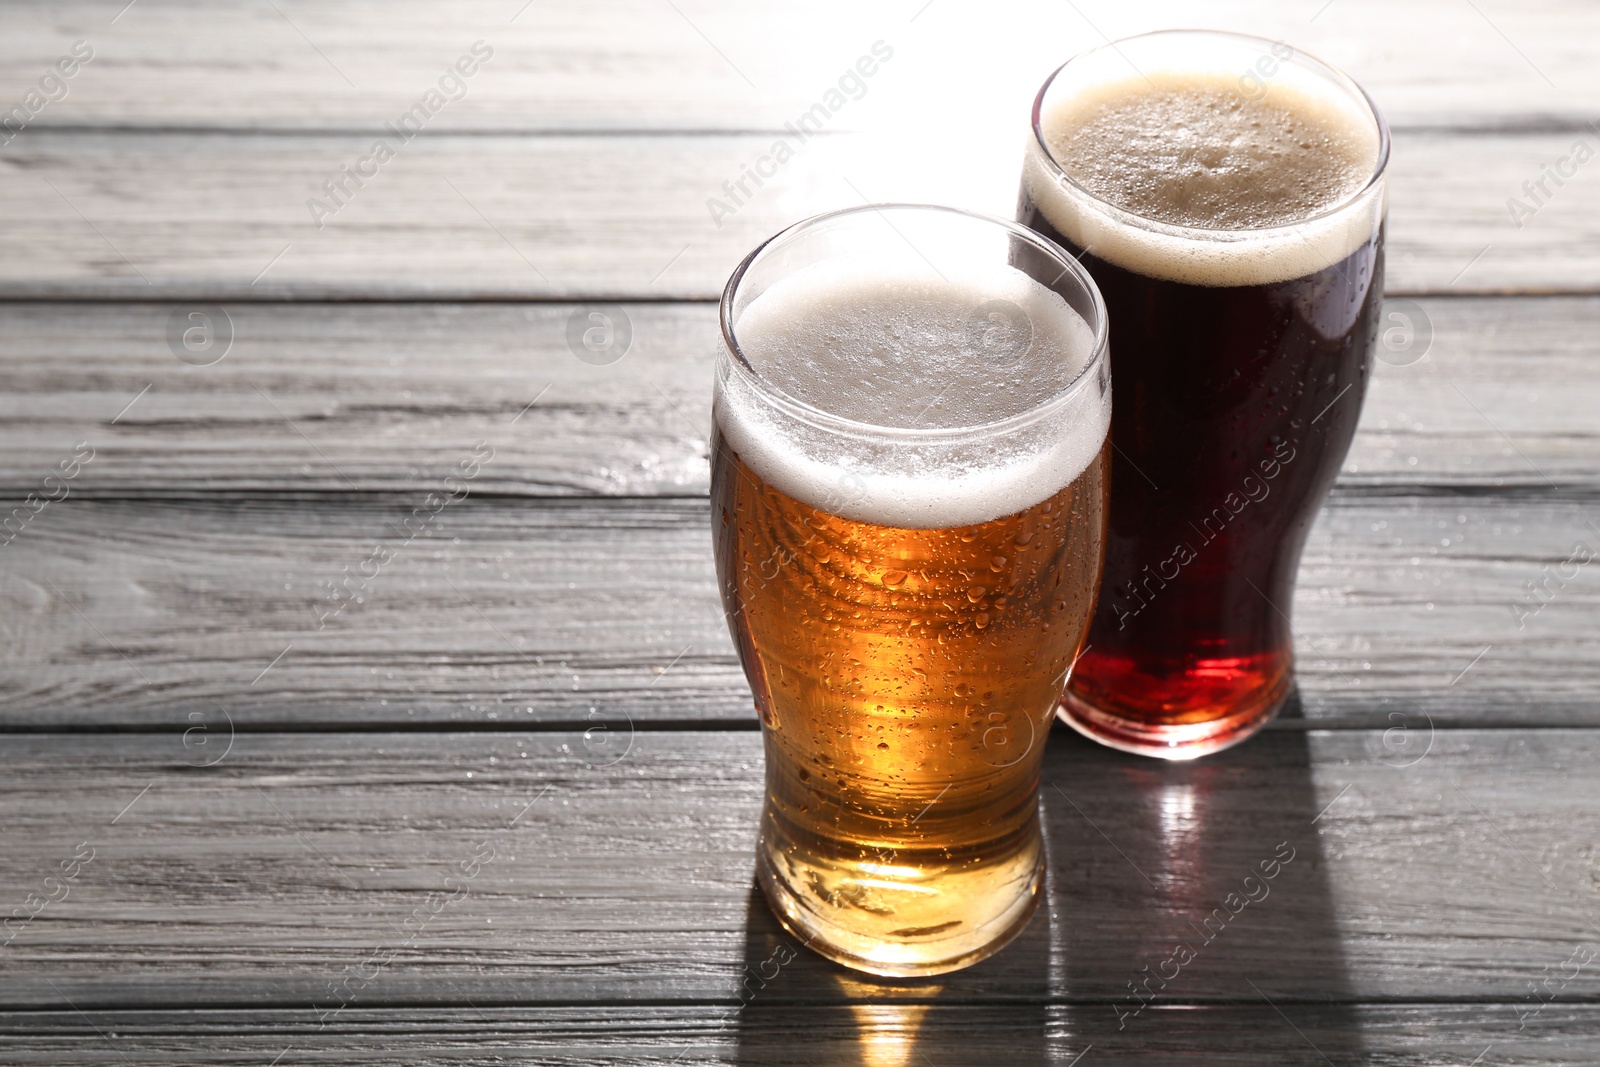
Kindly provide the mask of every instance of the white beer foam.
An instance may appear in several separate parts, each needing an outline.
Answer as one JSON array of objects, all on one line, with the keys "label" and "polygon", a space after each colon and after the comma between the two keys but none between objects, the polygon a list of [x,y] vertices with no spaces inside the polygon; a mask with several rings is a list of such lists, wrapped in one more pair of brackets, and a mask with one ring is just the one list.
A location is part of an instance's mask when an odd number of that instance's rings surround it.
[{"label": "white beer foam", "polygon": [[[938,528],[976,524],[1020,511],[1052,496],[1081,473],[1099,453],[1109,428],[1110,386],[1098,372],[1069,388],[1094,355],[1094,332],[1062,297],[1017,269],[1001,265],[942,278],[927,263],[908,257],[903,260],[825,260],[783,277],[736,312],[735,335],[755,374],[732,363],[717,378],[715,416],[727,444],[768,484],[803,503],[845,518],[884,526]],[[775,391],[790,400],[776,403],[763,394]]]},{"label": "white beer foam", "polygon": [[1025,186],[1042,216],[1070,241],[1103,259],[1146,276],[1206,286],[1262,285],[1302,277],[1341,261],[1372,238],[1383,215],[1383,188],[1366,189],[1377,164],[1380,144],[1370,113],[1354,99],[1315,93],[1315,86],[1286,66],[1253,95],[1241,92],[1238,76],[1211,71],[1161,71],[1089,87],[1046,102],[1040,116],[1040,132],[1057,164],[1081,189],[1064,180],[1031,137],[1024,172]]}]

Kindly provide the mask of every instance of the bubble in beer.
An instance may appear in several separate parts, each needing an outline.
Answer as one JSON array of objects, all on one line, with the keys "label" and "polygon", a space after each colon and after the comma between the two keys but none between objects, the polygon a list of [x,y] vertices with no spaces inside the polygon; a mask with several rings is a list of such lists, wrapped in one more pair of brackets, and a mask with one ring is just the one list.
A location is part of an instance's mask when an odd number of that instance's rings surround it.
[{"label": "bubble in beer", "polygon": [[1338,211],[1361,195],[1375,175],[1381,144],[1367,115],[1347,100],[1312,95],[1278,77],[1253,94],[1240,93],[1236,75],[1216,70],[1150,72],[1148,78],[1130,76],[1045,102],[1039,116],[1039,134],[1049,161],[1037,147],[1028,154],[1024,187],[1043,216],[1073,245],[1146,276],[1207,286],[1256,285],[1305,276],[1343,259],[1370,238],[1383,201],[1375,197],[1371,210],[1344,217]]},{"label": "bubble in beer", "polygon": [[[800,269],[762,292],[741,311],[738,325],[742,355],[764,384],[817,413],[859,424],[859,437],[819,438],[804,416],[778,418],[736,382],[720,396],[722,428],[742,458],[781,490],[832,514],[890,525],[922,528],[964,525],[1014,513],[1046,499],[1085,469],[1098,453],[1109,419],[1109,395],[1074,387],[1094,353],[1096,337],[1084,319],[1055,291],[1010,266],[935,274],[924,262],[910,260],[825,262]],[[893,431],[956,431],[992,425],[1031,412],[1070,393],[1073,411],[1049,420],[1047,430],[1024,440],[921,449]],[[855,493],[840,493],[841,477],[858,471]],[[845,453],[838,440],[858,442]]]},{"label": "bubble in beer", "polygon": [[1135,78],[1068,101],[1050,117],[1045,136],[1052,154],[1069,176],[1102,200],[1151,220],[1184,226],[1233,230],[1277,226],[1306,219],[1336,205],[1362,186],[1372,171],[1375,148],[1369,135],[1331,107],[1286,87],[1272,86],[1253,96],[1245,96],[1223,75],[1155,73],[1149,79]]}]

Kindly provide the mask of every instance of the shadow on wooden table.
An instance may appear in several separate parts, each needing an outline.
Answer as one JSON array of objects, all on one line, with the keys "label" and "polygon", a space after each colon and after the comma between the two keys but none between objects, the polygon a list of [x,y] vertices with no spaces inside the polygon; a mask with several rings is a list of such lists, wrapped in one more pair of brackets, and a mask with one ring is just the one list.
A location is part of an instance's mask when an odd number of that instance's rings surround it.
[{"label": "shadow on wooden table", "polygon": [[1043,782],[1043,814],[1050,866],[1046,900],[1028,929],[998,956],[963,972],[920,981],[889,981],[854,974],[796,948],[753,889],[747,922],[746,974],[758,976],[737,1015],[737,1064],[833,1064],[878,1067],[1070,1063],[1092,1047],[1090,1060],[1284,1065],[1358,1062],[1363,1052],[1315,823],[1320,812],[1306,734],[1295,729],[1265,733],[1237,749],[1192,763],[1169,763],[1116,754],[1060,728],[1052,733]]}]

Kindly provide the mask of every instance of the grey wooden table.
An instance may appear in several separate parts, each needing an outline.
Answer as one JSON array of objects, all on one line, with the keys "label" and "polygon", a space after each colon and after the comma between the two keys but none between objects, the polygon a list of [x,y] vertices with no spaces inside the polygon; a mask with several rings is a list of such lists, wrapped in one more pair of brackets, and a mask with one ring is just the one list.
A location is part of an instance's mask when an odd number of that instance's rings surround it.
[{"label": "grey wooden table", "polygon": [[[920,1065],[1084,1063],[1593,1064],[1600,1056],[1600,568],[1600,206],[1600,10],[1575,0],[1180,4],[747,3],[653,0],[568,3],[62,1],[0,4],[1,111],[0,278],[0,629],[0,1063],[687,1063]],[[751,889],[761,759],[754,715],[716,604],[708,539],[706,443],[716,296],[731,266],[760,238],[807,213],[872,200],[933,200],[1009,214],[1030,93],[1059,60],[1110,36],[1196,22],[1247,30],[1322,54],[1362,79],[1393,122],[1389,325],[1356,444],[1307,550],[1295,606],[1300,693],[1289,714],[1244,748],[1170,767],[1051,737],[1044,797],[1050,864],[1047,905],[1019,943],[973,970],[925,982],[869,982],[803,954],[772,972],[787,940]],[[1294,853],[1264,897],[1201,927],[1282,842]],[[615,361],[578,358],[568,332],[600,309],[619,329]],[[891,58],[841,90],[840,77],[881,41]],[[795,154],[758,183],[746,173],[783,138]],[[826,129],[801,141],[785,125],[821,103]],[[1154,971],[1168,977],[1148,1005],[1130,991]],[[1198,947],[1173,976],[1175,944]]]}]

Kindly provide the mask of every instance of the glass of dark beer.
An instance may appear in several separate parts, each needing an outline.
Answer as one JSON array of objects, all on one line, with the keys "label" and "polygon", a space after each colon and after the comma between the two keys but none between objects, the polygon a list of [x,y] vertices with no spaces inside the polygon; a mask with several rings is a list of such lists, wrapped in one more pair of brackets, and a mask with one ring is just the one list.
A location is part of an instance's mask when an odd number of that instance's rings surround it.
[{"label": "glass of dark beer", "polygon": [[1023,928],[1036,908],[1044,858],[1037,799],[1044,740],[1091,617],[1101,564],[1110,401],[1102,304],[1085,272],[1063,250],[1015,223],[938,207],[877,204],[800,222],[762,245],[734,272],[721,303],[724,344],[715,379],[711,501],[717,571],[727,618],[764,727],[766,794],[757,853],[757,876],[776,914],[809,947],[850,967],[886,975],[929,975],[965,967],[995,952]]},{"label": "glass of dark beer", "polygon": [[1277,714],[1291,689],[1293,649],[1290,615],[1298,562],[1309,527],[1351,443],[1362,401],[1381,303],[1388,129],[1370,98],[1348,76],[1280,42],[1218,32],[1170,31],[1130,38],[1080,55],[1056,70],[1035,98],[1018,220],[1071,250],[1098,283],[1108,307],[1117,395],[1113,418],[1112,500],[1104,577],[1088,644],[1070,680],[1060,714],[1077,730],[1114,748],[1172,759],[1194,758],[1244,740]]}]

